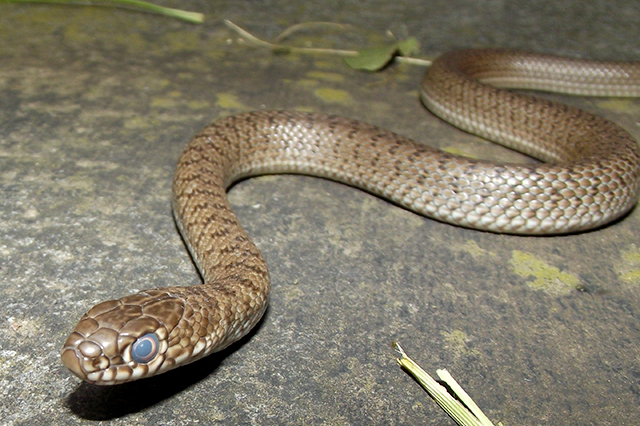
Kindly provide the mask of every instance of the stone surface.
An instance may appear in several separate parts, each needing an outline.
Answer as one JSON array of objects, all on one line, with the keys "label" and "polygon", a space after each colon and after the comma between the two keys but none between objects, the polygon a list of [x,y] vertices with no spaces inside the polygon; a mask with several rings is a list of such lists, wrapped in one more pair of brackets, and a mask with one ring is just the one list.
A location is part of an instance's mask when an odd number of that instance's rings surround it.
[{"label": "stone surface", "polygon": [[[292,44],[357,48],[385,40],[387,28],[398,37],[416,36],[427,58],[454,48],[503,46],[583,57],[640,60],[640,4],[627,1],[479,2],[475,0],[319,2],[233,0],[213,2],[164,1],[164,5],[206,13],[206,24],[197,26],[159,16],[110,8],[0,3],[0,392],[0,425],[90,424],[103,419],[109,424],[175,425],[190,424],[422,424],[454,424],[396,364],[391,342],[394,338],[430,373],[446,367],[493,420],[507,425],[636,425],[640,423],[640,243],[638,210],[601,231],[551,238],[502,236],[456,228],[420,217],[352,188],[310,177],[268,176],[239,183],[229,193],[235,209],[269,262],[274,288],[270,310],[254,334],[225,352],[163,376],[109,389],[82,384],[59,363],[59,349],[80,316],[96,303],[150,287],[198,284],[198,276],[176,230],[170,212],[170,185],[175,162],[188,139],[213,118],[247,110],[288,108],[340,114],[362,119],[443,148],[473,156],[523,161],[522,157],[461,133],[427,113],[416,98],[421,68],[395,64],[377,75],[350,70],[336,56],[279,55],[241,43],[221,22],[226,18],[269,40],[290,25],[311,20],[354,24],[359,30],[340,32],[328,29],[303,32],[290,38]],[[640,138],[640,100],[574,99],[547,95],[611,117]]]}]

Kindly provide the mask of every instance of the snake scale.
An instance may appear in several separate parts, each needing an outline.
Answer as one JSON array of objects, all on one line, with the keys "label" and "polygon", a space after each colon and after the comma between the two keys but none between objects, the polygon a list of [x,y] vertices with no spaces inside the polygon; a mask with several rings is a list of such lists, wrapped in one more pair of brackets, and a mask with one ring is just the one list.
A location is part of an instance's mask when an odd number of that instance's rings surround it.
[{"label": "snake scale", "polygon": [[227,199],[226,189],[239,179],[267,173],[299,173],[331,179],[363,189],[420,214],[460,226],[501,233],[528,234],[562,234],[594,229],[622,216],[635,205],[640,189],[640,152],[635,140],[622,128],[604,118],[561,104],[509,91],[504,88],[519,88],[595,96],[640,96],[640,63],[587,61],[497,49],[457,51],[440,56],[427,71],[421,86],[422,101],[434,114],[463,129],[544,161],[538,164],[498,164],[450,155],[371,125],[339,117],[295,112],[255,112],[226,117],[205,128],[190,141],[178,162],[173,183],[173,207],[175,219],[205,284],[198,286],[158,288],[98,304],[87,312],[65,342],[61,356],[62,362],[75,375],[93,384],[112,385],[155,375],[219,351],[241,338],[258,322],[267,307],[270,285],[266,262],[237,219]]}]

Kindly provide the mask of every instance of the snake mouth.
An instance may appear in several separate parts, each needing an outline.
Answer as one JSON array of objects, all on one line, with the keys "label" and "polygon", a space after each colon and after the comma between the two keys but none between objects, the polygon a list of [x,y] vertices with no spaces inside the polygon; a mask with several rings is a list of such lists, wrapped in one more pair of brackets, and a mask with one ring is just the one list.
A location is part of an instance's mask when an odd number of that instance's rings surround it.
[{"label": "snake mouth", "polygon": [[109,358],[102,353],[96,356],[86,356],[86,348],[91,346],[91,342],[86,340],[79,345],[75,346],[65,346],[61,353],[61,360],[64,366],[81,379],[96,385],[112,385],[124,383],[155,374],[161,367],[165,359],[164,355],[158,355],[153,360],[146,364],[125,360],[120,356]]},{"label": "snake mouth", "polygon": [[[156,374],[162,367],[165,361],[166,342],[159,343],[154,333],[156,346],[153,356],[148,353],[148,358],[142,359],[132,352],[132,348],[139,340],[132,336],[121,336],[113,341],[122,343],[123,351],[113,351],[115,344],[109,339],[92,339],[93,336],[104,337],[105,332],[98,332],[86,337],[74,330],[67,339],[61,353],[61,361],[72,373],[81,379],[96,385],[111,385],[123,383]],[[146,334],[143,338],[148,338],[149,334]]]}]

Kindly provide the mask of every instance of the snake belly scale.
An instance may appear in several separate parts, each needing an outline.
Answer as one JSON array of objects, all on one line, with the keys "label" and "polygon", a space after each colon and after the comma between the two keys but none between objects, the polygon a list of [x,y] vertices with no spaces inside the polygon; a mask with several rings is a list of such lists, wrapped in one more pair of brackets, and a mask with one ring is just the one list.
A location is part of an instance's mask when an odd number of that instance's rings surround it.
[{"label": "snake belly scale", "polygon": [[420,89],[423,101],[430,111],[464,130],[480,135],[544,161],[539,164],[497,164],[447,154],[377,127],[340,117],[294,112],[254,112],[223,118],[203,130],[187,145],[176,167],[173,188],[174,217],[205,283],[199,286],[158,288],[98,304],[87,312],[63,345],[61,360],[75,375],[93,384],[112,385],[155,375],[219,351],[241,338],[260,320],[268,304],[270,284],[266,262],[236,218],[226,196],[227,188],[239,179],[267,173],[300,173],[331,179],[369,191],[417,213],[460,226],[495,232],[522,234],[562,234],[597,228],[623,215],[636,204],[640,188],[640,153],[636,141],[624,129],[605,119],[571,107],[489,86],[546,90],[594,96],[640,96],[640,64],[577,60],[503,50],[464,50],[443,55],[427,70]]}]

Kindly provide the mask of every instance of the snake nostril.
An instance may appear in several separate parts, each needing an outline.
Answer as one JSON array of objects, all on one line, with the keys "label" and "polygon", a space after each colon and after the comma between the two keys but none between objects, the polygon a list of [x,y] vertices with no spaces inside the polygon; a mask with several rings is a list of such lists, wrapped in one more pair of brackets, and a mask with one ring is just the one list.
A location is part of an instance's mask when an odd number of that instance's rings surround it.
[{"label": "snake nostril", "polygon": [[158,353],[160,347],[158,338],[155,333],[149,333],[139,338],[133,343],[131,351],[131,358],[137,363],[144,364],[153,360]]}]

